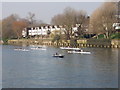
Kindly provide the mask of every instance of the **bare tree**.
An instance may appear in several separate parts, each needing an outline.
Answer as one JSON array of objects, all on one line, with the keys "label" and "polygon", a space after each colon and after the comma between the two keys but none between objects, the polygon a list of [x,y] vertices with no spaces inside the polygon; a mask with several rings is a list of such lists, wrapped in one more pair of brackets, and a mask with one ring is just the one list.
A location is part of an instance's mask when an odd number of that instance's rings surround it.
[{"label": "bare tree", "polygon": [[86,25],[87,26],[89,22],[88,23],[89,19],[89,18],[86,12],[82,10],[81,10],[76,13],[75,22],[76,24],[80,24],[79,25],[77,33],[79,36],[83,36],[84,33],[86,29]]},{"label": "bare tree", "polygon": [[91,30],[95,33],[100,34],[101,33],[105,35],[105,38],[109,38],[109,37],[113,30],[113,27],[112,26],[115,21],[116,23],[116,18],[115,17],[117,10],[116,2],[105,2],[102,6],[96,9],[93,13],[90,20],[90,23],[89,27],[90,25],[90,30]]},{"label": "bare tree", "polygon": [[24,29],[27,25],[27,23],[21,20],[22,21],[17,21],[13,22],[13,25],[12,23],[14,33],[16,34],[18,39],[21,37],[22,37],[22,33],[23,27]]},{"label": "bare tree", "polygon": [[70,39],[72,35],[72,26],[75,25],[75,21],[76,11],[73,9],[69,7],[67,7],[64,11],[63,16],[64,14],[64,19],[63,23],[65,26],[66,32],[65,32],[67,37],[66,38],[66,39]]},{"label": "bare tree", "polygon": [[30,12],[28,14],[27,20],[28,19],[30,26],[33,26],[36,21],[35,18],[35,14]]},{"label": "bare tree", "polygon": [[0,41],[2,38],[2,20],[0,20]]},{"label": "bare tree", "polygon": [[[68,7],[66,8],[65,8],[64,12],[61,14],[59,14],[53,17],[51,21],[52,24],[63,25],[65,28],[65,33],[64,31],[66,38],[66,39],[70,39],[72,36],[73,32],[72,31],[72,27],[77,24],[80,24],[81,26],[85,23],[86,17],[86,12],[81,10],[82,11],[77,11],[72,8]],[[82,30],[80,26],[79,31]]]},{"label": "bare tree", "polygon": [[65,25],[63,24],[63,20],[64,16],[61,14],[57,14],[59,15],[55,15],[51,20],[51,24],[56,25]]}]

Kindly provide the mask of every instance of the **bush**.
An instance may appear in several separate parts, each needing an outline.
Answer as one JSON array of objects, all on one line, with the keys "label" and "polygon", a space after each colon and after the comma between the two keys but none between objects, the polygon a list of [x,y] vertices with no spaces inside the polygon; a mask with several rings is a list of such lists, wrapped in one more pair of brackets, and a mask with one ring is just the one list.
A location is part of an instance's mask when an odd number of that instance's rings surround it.
[{"label": "bush", "polygon": [[111,39],[120,39],[120,32],[118,33],[116,33],[111,35]]},{"label": "bush", "polygon": [[75,39],[71,39],[70,42],[70,46],[72,47],[76,47],[77,45],[77,40]]},{"label": "bush", "polygon": [[9,39],[8,38],[4,38],[2,39],[5,45],[6,43],[7,45],[7,43]]},{"label": "bush", "polygon": [[53,38],[52,42],[58,41],[57,42],[61,39],[60,36],[61,35],[56,34]]}]

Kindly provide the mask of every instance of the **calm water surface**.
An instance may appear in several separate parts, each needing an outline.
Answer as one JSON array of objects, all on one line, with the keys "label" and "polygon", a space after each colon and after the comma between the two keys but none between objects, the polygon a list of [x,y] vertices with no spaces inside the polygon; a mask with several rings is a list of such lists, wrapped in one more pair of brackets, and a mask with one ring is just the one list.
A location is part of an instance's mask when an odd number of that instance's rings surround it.
[{"label": "calm water surface", "polygon": [[[83,50],[88,51],[89,51],[93,54],[89,55],[79,54],[69,54],[64,50],[62,50],[58,48],[51,47],[47,47],[47,51],[39,50],[31,50],[29,46],[23,48],[25,48],[30,50],[31,51],[26,52],[20,51],[15,51],[14,48],[20,47],[18,46],[3,45],[2,48],[2,87],[5,88],[117,88],[118,86],[118,49],[98,48],[83,48]],[[53,59],[52,54],[56,52],[59,52],[65,54],[65,58],[62,59],[58,58],[54,58]]]}]

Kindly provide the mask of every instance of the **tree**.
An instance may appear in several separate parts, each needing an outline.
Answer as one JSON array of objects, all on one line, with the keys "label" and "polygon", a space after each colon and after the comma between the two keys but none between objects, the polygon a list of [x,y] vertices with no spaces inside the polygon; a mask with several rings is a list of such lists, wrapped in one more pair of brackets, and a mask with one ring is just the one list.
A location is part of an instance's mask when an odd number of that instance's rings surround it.
[{"label": "tree", "polygon": [[0,39],[2,39],[2,20],[0,20]]},{"label": "tree", "polygon": [[73,9],[69,7],[65,9],[63,14],[64,16],[64,22],[63,22],[65,26],[66,31],[65,32],[67,37],[65,38],[68,40],[71,38],[72,34],[72,26],[75,25],[75,21],[74,18],[75,20],[75,15],[76,11]]},{"label": "tree", "polygon": [[109,38],[113,30],[113,26],[112,28],[113,23],[117,22],[116,21],[116,17],[115,17],[117,10],[116,2],[105,2],[105,3],[94,11],[91,17],[90,21],[90,25],[88,26],[90,26],[90,30],[94,33],[98,34],[102,34],[101,33],[105,35],[105,38]]},{"label": "tree", "polygon": [[33,26],[36,21],[35,18],[35,14],[30,12],[28,14],[27,20],[29,21],[29,25],[32,26]]},{"label": "tree", "polygon": [[73,34],[72,27],[77,24],[80,24],[84,26],[85,25],[83,25],[86,19],[86,12],[81,10],[82,11],[77,11],[72,8],[68,7],[66,8],[65,8],[64,12],[61,14],[59,14],[53,17],[51,21],[52,24],[60,25],[64,26],[65,30],[64,32],[67,40],[71,39]]},{"label": "tree", "polygon": [[17,36],[18,40],[21,36],[22,38],[22,33],[23,27],[24,29],[27,25],[27,23],[23,21],[15,21],[13,24],[13,30]]},{"label": "tree", "polygon": [[90,18],[85,11],[81,10],[77,12],[75,19],[75,23],[79,24],[78,29],[78,31],[76,32],[79,37],[81,37],[85,34],[86,28],[86,26],[87,28],[89,24],[89,20]]},{"label": "tree", "polygon": [[52,42],[56,42],[55,41],[57,42],[57,46],[61,38],[60,35],[56,34],[53,39]]},{"label": "tree", "polygon": [[17,21],[19,19],[18,15],[14,14],[11,15],[6,18],[2,20],[2,38],[5,39],[15,38],[16,36],[13,30],[12,23],[13,25],[13,22]]},{"label": "tree", "polygon": [[51,24],[56,25],[64,25],[63,21],[64,23],[63,18],[65,17],[61,14],[57,14],[59,15],[55,15],[51,20]]}]

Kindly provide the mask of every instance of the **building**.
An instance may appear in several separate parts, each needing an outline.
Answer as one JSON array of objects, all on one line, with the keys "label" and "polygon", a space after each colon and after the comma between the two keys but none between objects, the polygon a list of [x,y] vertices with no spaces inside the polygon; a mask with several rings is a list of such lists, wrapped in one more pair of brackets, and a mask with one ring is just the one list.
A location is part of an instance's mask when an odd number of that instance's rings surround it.
[{"label": "building", "polygon": [[[23,29],[22,31],[22,35],[25,39],[25,37],[30,37],[41,36],[45,36],[51,33],[54,33],[54,31],[60,31],[62,35],[63,34],[64,34],[65,29],[64,26],[56,25],[49,25],[51,26],[47,26],[33,27],[28,27]],[[77,25],[72,28],[73,32],[78,30],[78,26]]]},{"label": "building", "polygon": [[117,23],[113,23],[113,25],[114,29],[118,32],[120,32],[120,0],[118,3],[118,8],[117,12],[118,10],[117,17]]},{"label": "building", "polygon": [[116,31],[120,32],[120,23],[113,23],[113,26]]}]

